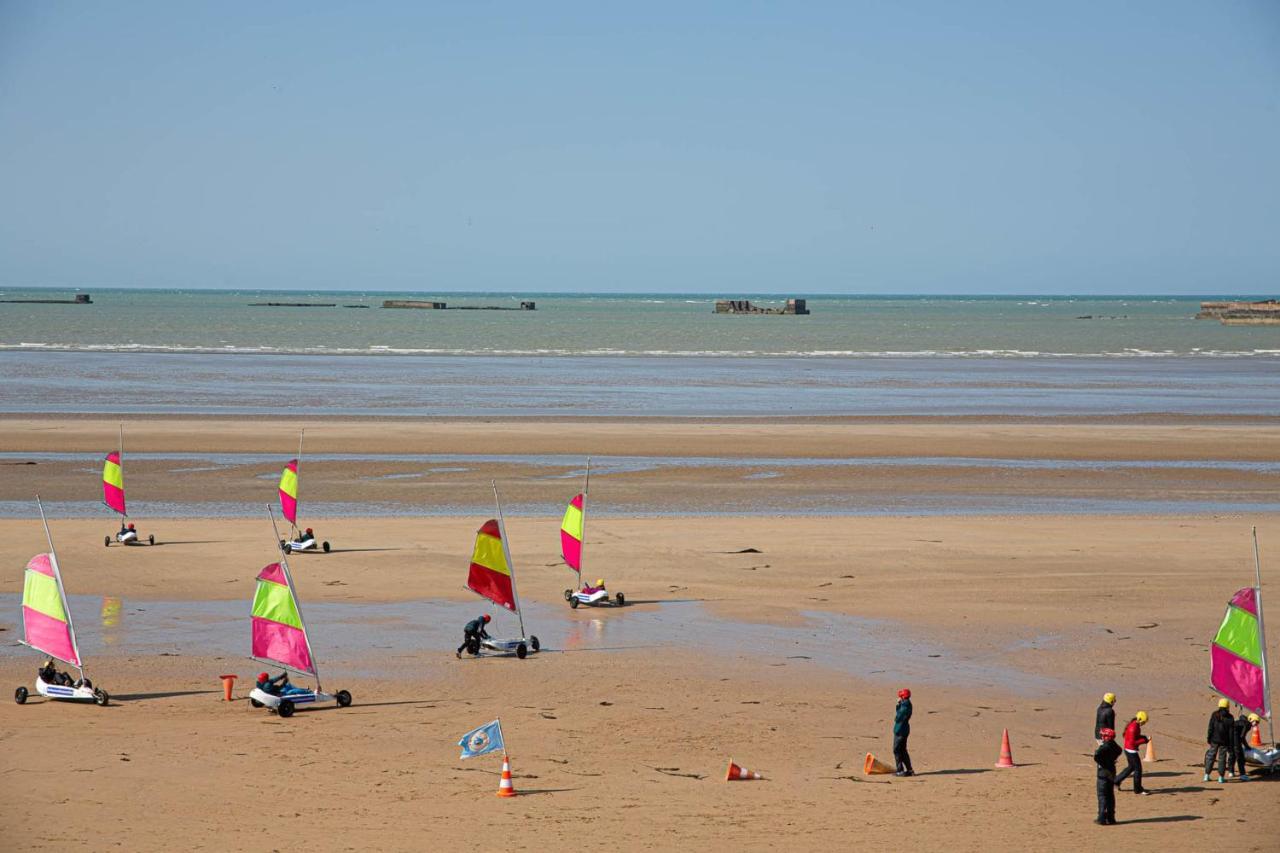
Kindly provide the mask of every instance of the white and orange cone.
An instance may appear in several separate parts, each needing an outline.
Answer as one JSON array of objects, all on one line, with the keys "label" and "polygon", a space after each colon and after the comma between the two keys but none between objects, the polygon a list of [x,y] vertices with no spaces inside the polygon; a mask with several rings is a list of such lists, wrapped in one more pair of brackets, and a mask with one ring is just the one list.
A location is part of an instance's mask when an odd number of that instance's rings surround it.
[{"label": "white and orange cone", "polygon": [[763,780],[762,774],[758,772],[749,770],[736,764],[731,759],[729,763],[726,775],[726,781],[740,781]]},{"label": "white and orange cone", "polygon": [[1016,766],[1012,757],[1008,731],[1006,727],[1003,732],[1001,751],[999,759],[995,766],[998,768],[1012,768]]},{"label": "white and orange cone", "polygon": [[496,794],[499,797],[516,797],[517,793],[513,785],[508,756],[504,754],[501,779],[499,788]]},{"label": "white and orange cone", "polygon": [[1249,742],[1251,746],[1259,748],[1263,746],[1260,730],[1260,724],[1252,724]]}]

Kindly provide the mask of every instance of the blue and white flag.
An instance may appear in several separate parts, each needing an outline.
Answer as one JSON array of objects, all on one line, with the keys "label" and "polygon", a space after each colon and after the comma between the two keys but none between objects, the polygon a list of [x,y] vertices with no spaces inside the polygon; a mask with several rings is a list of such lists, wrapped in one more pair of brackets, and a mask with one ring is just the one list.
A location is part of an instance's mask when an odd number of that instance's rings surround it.
[{"label": "blue and white flag", "polygon": [[463,748],[460,758],[464,759],[477,756],[496,751],[505,751],[505,746],[499,719],[466,733],[457,744]]}]

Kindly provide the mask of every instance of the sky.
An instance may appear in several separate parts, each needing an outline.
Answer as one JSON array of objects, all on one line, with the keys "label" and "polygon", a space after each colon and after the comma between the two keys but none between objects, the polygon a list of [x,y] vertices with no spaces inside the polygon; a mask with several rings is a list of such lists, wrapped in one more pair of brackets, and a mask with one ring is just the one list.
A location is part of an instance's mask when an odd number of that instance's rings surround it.
[{"label": "sky", "polygon": [[1280,1],[1100,2],[519,3],[469,2],[76,3],[0,0],[0,286],[151,287],[749,293],[1280,293]]}]

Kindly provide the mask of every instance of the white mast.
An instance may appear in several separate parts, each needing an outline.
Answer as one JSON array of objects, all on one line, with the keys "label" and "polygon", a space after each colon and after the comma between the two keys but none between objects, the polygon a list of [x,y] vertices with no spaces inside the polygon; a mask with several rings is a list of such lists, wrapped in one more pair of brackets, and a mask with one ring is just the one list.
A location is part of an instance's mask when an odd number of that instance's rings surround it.
[{"label": "white mast", "polygon": [[1257,610],[1263,679],[1264,696],[1266,705],[1265,711],[1268,722],[1271,742],[1275,743],[1274,728],[1274,717],[1272,711],[1268,669],[1266,636],[1263,615],[1262,592],[1259,549],[1257,537],[1256,525],[1252,529],[1253,546],[1255,559],[1255,598]]},{"label": "white mast", "polygon": [[[123,482],[124,455],[123,450],[123,424],[119,423],[119,466],[121,473],[122,484]],[[120,514],[124,517],[127,517],[127,511]],[[122,519],[122,527],[123,525],[123,518]]]},{"label": "white mast", "polygon": [[291,524],[291,534],[293,541],[297,540],[298,527],[296,525],[296,518],[297,514],[296,509],[300,502],[301,461],[303,453],[303,446],[305,435],[305,427],[300,432],[299,448],[296,460],[295,481],[295,515],[294,520]]},{"label": "white mast", "polygon": [[[304,674],[312,675],[316,680],[316,693],[322,692],[317,662],[310,643],[301,604],[292,580],[286,557],[282,552],[280,560],[280,564],[296,609],[297,609],[302,631],[313,671],[309,673],[304,673],[292,667],[285,666],[277,661],[271,661],[270,663]],[[277,543],[279,540],[278,528],[276,525],[272,506],[268,504],[268,511]]]},{"label": "white mast", "polygon": [[512,584],[512,590],[516,614],[519,620],[520,634],[522,640],[525,636],[525,632],[516,583],[515,571],[509,548],[505,523],[498,492],[495,481],[491,481],[497,510],[501,541]]},{"label": "white mast", "polygon": [[[73,625],[71,612],[65,594],[58,561],[45,514],[38,494],[36,498],[42,522],[50,550],[51,563],[64,613],[66,617],[72,645],[77,661],[81,660]],[[84,672],[81,662],[73,664],[79,672],[82,680],[84,677]]]},{"label": "white mast", "polygon": [[586,520],[590,473],[591,465],[591,458],[588,457],[584,481],[582,508],[581,507],[582,521],[582,534],[580,539],[579,554],[579,568],[578,573],[580,590],[584,582],[582,575],[585,568]]}]

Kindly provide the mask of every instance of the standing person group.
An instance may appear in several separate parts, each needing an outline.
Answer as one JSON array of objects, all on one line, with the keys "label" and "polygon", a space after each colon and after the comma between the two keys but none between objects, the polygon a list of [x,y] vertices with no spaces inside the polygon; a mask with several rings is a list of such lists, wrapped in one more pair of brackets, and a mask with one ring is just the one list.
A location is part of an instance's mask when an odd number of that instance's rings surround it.
[{"label": "standing person group", "polygon": [[[1139,710],[1124,728],[1123,745],[1116,742],[1115,717],[1116,694],[1107,692],[1096,710],[1094,733],[1096,745],[1093,756],[1096,766],[1096,785],[1098,813],[1095,823],[1099,825],[1115,825],[1115,793],[1125,779],[1132,777],[1134,793],[1145,797],[1148,793],[1142,785],[1142,761],[1138,748],[1150,742],[1150,738],[1143,734],[1142,728],[1149,720],[1147,712]],[[1121,754],[1126,757],[1127,767],[1117,775],[1116,763]]]},{"label": "standing person group", "polygon": [[1208,748],[1206,752],[1203,781],[1209,782],[1216,762],[1219,783],[1225,783],[1229,771],[1235,773],[1239,781],[1250,782],[1245,761],[1248,748],[1248,738],[1252,727],[1260,722],[1260,718],[1255,712],[1245,716],[1242,708],[1238,719],[1230,713],[1229,700],[1223,698],[1218,701],[1218,707],[1209,719],[1206,738]]}]

